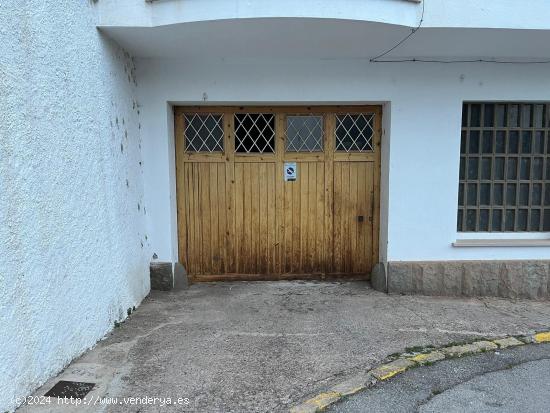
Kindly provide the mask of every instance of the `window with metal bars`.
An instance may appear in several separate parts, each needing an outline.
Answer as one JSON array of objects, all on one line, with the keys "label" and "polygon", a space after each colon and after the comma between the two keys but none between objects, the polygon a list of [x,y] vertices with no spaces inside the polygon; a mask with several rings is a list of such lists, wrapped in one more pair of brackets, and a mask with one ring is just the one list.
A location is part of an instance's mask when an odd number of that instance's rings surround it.
[{"label": "window with metal bars", "polygon": [[349,152],[370,152],[374,151],[373,139],[374,129],[374,113],[354,114],[346,113],[348,114],[336,115],[336,127],[335,131],[336,139],[335,145],[336,151]]},{"label": "window with metal bars", "polygon": [[288,115],[286,118],[286,150],[289,152],[319,152],[323,150],[323,116],[313,115]]},{"label": "window with metal bars", "polygon": [[275,115],[267,113],[239,113],[234,116],[235,130],[235,152],[240,153],[273,153],[275,148]]},{"label": "window with metal bars", "polygon": [[185,152],[223,152],[223,139],[224,135],[223,128],[223,116],[209,113],[192,113],[184,115],[184,125],[185,147]]},{"label": "window with metal bars", "polygon": [[457,228],[459,232],[531,232],[550,231],[550,103],[495,103],[467,103],[463,105]]}]

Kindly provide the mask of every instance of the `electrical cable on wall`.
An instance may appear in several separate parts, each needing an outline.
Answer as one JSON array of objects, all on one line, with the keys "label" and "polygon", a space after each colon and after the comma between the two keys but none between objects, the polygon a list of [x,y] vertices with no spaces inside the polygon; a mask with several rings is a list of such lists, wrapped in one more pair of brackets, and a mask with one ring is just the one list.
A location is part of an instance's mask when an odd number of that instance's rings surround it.
[{"label": "electrical cable on wall", "polygon": [[482,59],[483,58],[475,59],[444,59],[414,58],[392,59],[387,59],[379,60],[396,49],[416,34],[422,26],[424,20],[425,8],[425,4],[426,0],[422,0],[422,10],[420,20],[418,24],[415,28],[412,28],[410,33],[392,47],[380,54],[370,59],[370,63],[403,63],[407,62],[418,63],[440,63],[444,64],[461,63],[484,63],[507,64],[550,64],[550,60],[523,60],[525,61],[516,60]]}]

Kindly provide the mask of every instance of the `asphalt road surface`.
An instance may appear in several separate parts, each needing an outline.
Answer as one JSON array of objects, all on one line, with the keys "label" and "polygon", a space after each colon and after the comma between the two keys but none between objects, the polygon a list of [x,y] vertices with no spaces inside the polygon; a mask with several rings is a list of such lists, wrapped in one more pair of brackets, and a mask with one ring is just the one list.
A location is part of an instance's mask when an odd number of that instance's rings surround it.
[{"label": "asphalt road surface", "polygon": [[328,412],[393,412],[420,412],[424,413],[441,412],[511,412],[550,412],[550,344],[524,346],[439,362],[433,365],[412,369],[393,379],[379,384],[339,403],[330,408]]}]

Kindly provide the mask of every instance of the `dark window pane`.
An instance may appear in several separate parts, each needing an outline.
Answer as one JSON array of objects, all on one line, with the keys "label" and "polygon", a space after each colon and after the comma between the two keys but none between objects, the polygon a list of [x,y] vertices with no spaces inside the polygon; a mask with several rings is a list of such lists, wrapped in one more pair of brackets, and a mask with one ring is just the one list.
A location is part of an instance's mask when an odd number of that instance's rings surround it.
[{"label": "dark window pane", "polygon": [[502,153],[502,154],[506,152],[506,132],[504,131],[497,131],[496,133],[495,152],[498,153]]},{"label": "dark window pane", "polygon": [[496,209],[492,211],[492,228],[491,226],[492,231],[502,231],[502,210],[498,209]]},{"label": "dark window pane", "polygon": [[477,210],[473,209],[469,209],[468,211],[467,209],[466,226],[466,230],[469,231],[475,231],[476,229],[477,214]]},{"label": "dark window pane", "polygon": [[480,143],[480,132],[478,131],[470,131],[469,142],[469,154],[477,154],[479,153]]},{"label": "dark window pane", "polygon": [[535,183],[531,185],[531,205],[541,205],[542,203],[542,184],[538,183]]},{"label": "dark window pane", "polygon": [[532,135],[531,131],[524,131],[522,132],[521,143],[521,153],[524,154],[531,154],[532,148]]},{"label": "dark window pane", "polygon": [[550,183],[546,183],[545,186],[544,204],[546,206],[550,206]]},{"label": "dark window pane", "polygon": [[465,164],[466,160],[465,157],[461,157],[460,160],[459,178],[459,179],[464,180],[465,178]]},{"label": "dark window pane", "polygon": [[520,179],[523,180],[529,180],[530,178],[530,169],[531,163],[530,158],[521,158],[520,165]]},{"label": "dark window pane", "polygon": [[459,184],[459,188],[458,201],[459,206],[463,206],[464,204],[464,184],[460,183],[462,184]]},{"label": "dark window pane", "polygon": [[497,183],[493,184],[493,204],[495,205],[499,205],[499,206],[503,205],[503,195],[504,185],[500,183]]},{"label": "dark window pane", "polygon": [[544,131],[536,131],[535,134],[534,143],[533,148],[534,146],[534,151],[532,151],[536,154],[543,154],[544,152]]},{"label": "dark window pane", "polygon": [[531,209],[531,213],[529,230],[532,231],[539,231],[540,229],[540,222],[541,214],[539,209]]},{"label": "dark window pane", "polygon": [[483,133],[482,152],[485,154],[491,154],[493,151],[493,132],[491,131],[484,131]]},{"label": "dark window pane", "polygon": [[491,177],[492,158],[483,158],[482,161],[482,172],[481,179],[488,180],[492,179],[491,178]]},{"label": "dark window pane", "polygon": [[528,223],[528,210],[526,209],[521,209],[518,211],[517,224],[517,230],[520,231],[527,231]]},{"label": "dark window pane", "polygon": [[544,105],[542,104],[538,104],[534,106],[534,110],[533,125],[536,128],[541,128],[545,127]]},{"label": "dark window pane", "polygon": [[518,164],[517,158],[508,158],[507,163],[507,169],[506,178],[509,180],[513,180],[517,179],[517,162]]},{"label": "dark window pane", "polygon": [[466,131],[462,131],[461,134],[461,140],[460,153],[462,154],[466,154],[467,150],[467,133]]},{"label": "dark window pane", "polygon": [[521,122],[521,126],[525,128],[530,128],[532,125],[532,105],[528,104],[524,104],[523,106],[522,104]]},{"label": "dark window pane", "polygon": [[518,175],[518,159],[516,158],[509,158],[506,162],[506,179],[517,179]]},{"label": "dark window pane", "polygon": [[363,152],[370,152],[374,151],[373,138],[374,132],[373,128],[374,124],[374,114],[370,113],[352,114],[349,113],[344,115],[336,115],[336,126],[335,131],[336,145],[336,150],[348,152],[352,151]]},{"label": "dark window pane", "polygon": [[542,180],[543,176],[544,158],[534,158],[532,164],[532,179],[535,180]]},{"label": "dark window pane", "polygon": [[506,105],[504,104],[497,104],[496,107],[496,126],[499,127],[507,127],[507,114]]},{"label": "dark window pane", "polygon": [[529,184],[520,184],[519,204],[520,205],[525,206],[529,205]]},{"label": "dark window pane", "polygon": [[461,209],[458,210],[457,219],[457,231],[463,231],[463,210]]},{"label": "dark window pane", "polygon": [[471,183],[467,185],[467,205],[472,206],[476,206],[477,204],[477,184],[473,183]]},{"label": "dark window pane", "polygon": [[184,114],[184,122],[185,152],[223,152],[223,115],[193,113],[195,114]]},{"label": "dark window pane", "polygon": [[487,127],[493,127],[494,123],[494,113],[495,109],[494,108],[494,104],[485,104],[484,107],[484,126]]},{"label": "dark window pane", "polygon": [[505,217],[505,231],[514,231],[515,215],[515,211],[513,210],[506,210]]},{"label": "dark window pane", "polygon": [[462,111],[462,127],[467,127],[468,125],[468,106],[467,104],[463,104]]},{"label": "dark window pane", "polygon": [[470,127],[477,127],[481,126],[481,105],[479,104],[471,104],[470,107]]},{"label": "dark window pane", "polygon": [[508,153],[511,154],[517,154],[519,151],[519,136],[518,131],[510,131],[508,139]]},{"label": "dark window pane", "polygon": [[468,179],[478,179],[479,163],[479,158],[475,157],[473,158],[469,158],[468,163]]},{"label": "dark window pane", "polygon": [[235,125],[235,152],[242,153],[270,153],[274,152],[275,144],[275,117],[273,114],[251,113],[245,113],[241,114],[236,114],[234,119]]},{"label": "dark window pane", "polygon": [[516,204],[516,184],[507,184],[506,187],[507,187],[506,196],[506,205],[511,206],[515,206]]},{"label": "dark window pane", "polygon": [[490,210],[488,209],[482,209],[480,210],[479,219],[479,231],[489,231],[489,216]]},{"label": "dark window pane", "polygon": [[508,106],[508,126],[511,127],[519,127],[519,120],[520,114],[519,109],[519,105],[513,104]]},{"label": "dark window pane", "polygon": [[480,205],[490,205],[491,199],[491,184],[487,183],[482,183],[484,184],[480,184]]},{"label": "dark window pane", "polygon": [[505,162],[505,158],[495,158],[494,173],[494,179],[497,180],[504,180]]},{"label": "dark window pane", "polygon": [[543,227],[543,231],[550,231],[550,209],[546,209],[544,210]]}]

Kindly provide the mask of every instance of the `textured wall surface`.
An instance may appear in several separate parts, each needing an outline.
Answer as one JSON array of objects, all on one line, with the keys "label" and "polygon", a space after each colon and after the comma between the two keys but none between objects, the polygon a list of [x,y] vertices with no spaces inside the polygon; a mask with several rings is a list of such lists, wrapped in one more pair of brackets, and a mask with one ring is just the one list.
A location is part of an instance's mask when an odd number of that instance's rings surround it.
[{"label": "textured wall surface", "polygon": [[149,289],[148,266],[150,255],[145,227],[146,207],[143,203],[143,196],[139,110],[134,94],[137,85],[133,59],[96,30],[96,7],[93,2],[68,0],[31,1],[3,0],[0,7],[0,412],[15,408],[15,396],[25,396],[111,330],[115,321],[126,318],[127,309],[138,305]]},{"label": "textured wall surface", "polygon": [[402,293],[447,296],[490,296],[510,298],[546,299],[550,298],[550,260],[525,260],[523,261],[451,261],[429,262],[389,262],[387,272],[387,289],[389,293]]}]

